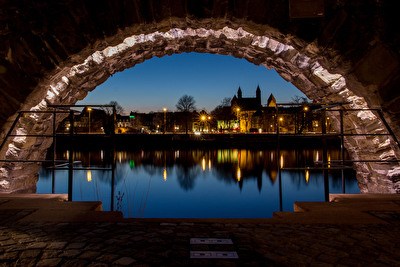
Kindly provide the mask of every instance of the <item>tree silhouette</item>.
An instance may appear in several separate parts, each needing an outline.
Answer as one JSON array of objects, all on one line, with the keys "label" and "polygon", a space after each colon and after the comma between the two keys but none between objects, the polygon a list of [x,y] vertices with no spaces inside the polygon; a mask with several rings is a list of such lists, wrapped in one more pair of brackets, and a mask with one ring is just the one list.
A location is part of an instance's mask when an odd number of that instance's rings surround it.
[{"label": "tree silhouette", "polygon": [[186,135],[188,132],[188,124],[189,114],[194,111],[196,110],[195,101],[193,97],[194,96],[183,95],[178,101],[176,105],[177,110],[183,113],[184,113],[185,119],[185,129]]}]

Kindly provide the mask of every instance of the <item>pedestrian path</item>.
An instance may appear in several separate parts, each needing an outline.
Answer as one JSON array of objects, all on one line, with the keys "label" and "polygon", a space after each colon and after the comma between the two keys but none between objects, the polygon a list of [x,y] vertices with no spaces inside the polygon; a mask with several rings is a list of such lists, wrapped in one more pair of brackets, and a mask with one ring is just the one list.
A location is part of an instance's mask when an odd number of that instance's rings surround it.
[{"label": "pedestrian path", "polygon": [[[398,222],[400,211],[400,200],[397,195],[383,196],[331,196],[331,203],[296,203],[295,213],[279,213],[272,219],[239,220],[220,219],[198,220],[162,219],[124,219],[117,213],[100,212],[101,203],[67,203],[63,195],[55,196],[20,196],[0,195],[0,266],[398,266],[400,261],[400,226]],[[85,212],[94,216],[84,216]],[[335,217],[345,217],[340,220]]]}]

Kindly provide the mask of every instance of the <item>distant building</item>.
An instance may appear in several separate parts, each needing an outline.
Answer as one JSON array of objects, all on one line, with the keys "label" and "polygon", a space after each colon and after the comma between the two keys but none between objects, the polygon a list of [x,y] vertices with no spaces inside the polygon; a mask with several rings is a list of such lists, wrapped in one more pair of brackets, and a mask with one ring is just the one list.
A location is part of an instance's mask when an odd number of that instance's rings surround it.
[{"label": "distant building", "polygon": [[255,130],[259,131],[257,130],[262,124],[262,111],[261,94],[261,90],[259,86],[257,86],[256,93],[256,97],[243,97],[241,88],[239,87],[236,95],[232,98],[231,103],[231,108],[232,112],[236,113],[238,124],[238,131],[243,132],[249,132]]},{"label": "distant building", "polygon": [[[272,92],[268,98],[265,106],[262,105],[261,89],[257,85],[255,97],[243,97],[242,89],[239,87],[236,95],[233,96],[230,108],[231,112],[235,117],[235,121],[227,123],[234,125],[231,130],[239,132],[266,132],[273,133],[277,131],[277,127],[279,127],[279,132],[284,133],[308,133],[321,132],[322,118],[320,112],[311,112],[322,107],[318,105],[306,102],[302,103],[289,103],[284,105],[278,104]],[[327,118],[325,122],[328,132],[331,128],[329,118]],[[221,117],[218,117],[218,126],[226,124],[222,124]]]},{"label": "distant building", "polygon": [[[91,107],[85,107],[80,114],[74,116],[73,121],[74,133],[104,133],[108,128],[108,120],[109,118],[104,110],[100,109],[96,109]],[[71,128],[70,119],[69,117],[66,117],[60,125],[58,131],[61,132],[69,132]]]}]

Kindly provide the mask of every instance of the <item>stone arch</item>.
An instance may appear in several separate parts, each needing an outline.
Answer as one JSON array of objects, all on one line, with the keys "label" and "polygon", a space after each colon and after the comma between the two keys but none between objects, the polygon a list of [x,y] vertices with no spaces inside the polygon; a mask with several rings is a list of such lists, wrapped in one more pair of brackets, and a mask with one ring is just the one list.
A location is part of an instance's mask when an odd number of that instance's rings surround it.
[{"label": "stone arch", "polygon": [[[241,27],[230,27],[208,21],[206,22],[196,22],[197,28],[185,27],[171,27],[167,31],[162,23],[145,33],[133,34],[134,30],[130,29],[118,33],[112,45],[97,44],[96,48],[88,47],[38,83],[35,89],[22,106],[22,110],[40,111],[46,109],[49,104],[74,104],[115,72],[131,67],[154,56],[162,56],[184,52],[204,52],[228,55],[246,59],[250,62],[275,69],[285,79],[291,82],[311,99],[321,102],[348,102],[347,106],[351,108],[368,108],[369,106],[364,98],[355,93],[363,86],[356,82],[354,74],[348,72],[345,65],[341,65],[327,57],[324,51],[314,42],[305,42],[290,35],[285,35],[273,28],[256,25],[247,25],[249,29],[255,28],[259,30],[247,30]],[[397,176],[399,168],[396,164],[355,163],[360,188],[364,192],[396,192],[397,185],[392,178]],[[375,153],[379,159],[396,159],[398,154],[393,141],[387,137],[346,137],[346,147],[353,159],[364,159]],[[1,156],[11,159],[19,158],[44,159],[46,149],[52,144],[39,139],[14,138],[7,143],[6,150],[1,152]],[[31,168],[22,168],[17,165],[2,166],[0,174],[0,184],[5,191],[22,190],[32,184],[31,174],[37,167],[31,164]],[[372,111],[360,111],[356,114],[345,116],[345,123],[358,133],[365,133],[369,132],[380,133],[384,132],[382,123]],[[34,114],[25,118],[18,131],[22,133],[50,133],[51,115]],[[338,115],[332,114],[335,119],[338,126]],[[263,33],[259,34],[261,27]]]},{"label": "stone arch", "polygon": [[[400,94],[397,89],[400,84],[400,34],[396,27],[398,19],[395,2],[390,0],[370,1],[361,0],[347,1],[314,0],[309,1],[238,0],[208,1],[174,0],[132,0],[116,1],[110,0],[92,1],[64,0],[54,1],[38,0],[28,3],[21,1],[1,1],[0,6],[1,20],[0,37],[0,124],[6,132],[17,110],[34,107],[39,108],[44,107],[39,103],[49,92],[49,97],[59,91],[51,89],[50,85],[56,86],[73,66],[81,66],[95,52],[121,44],[123,40],[134,35],[149,34],[159,31],[165,33],[172,29],[205,29],[217,31],[227,27],[236,30],[240,28],[256,36],[265,36],[286,45],[291,45],[303,55],[318,62],[315,69],[307,69],[299,75],[292,75],[297,68],[291,69],[290,62],[283,59],[269,60],[261,56],[268,66],[276,68],[281,75],[303,90],[307,85],[302,86],[303,76],[310,77],[310,72],[343,75],[347,90],[338,83],[339,92],[328,95],[329,99],[349,97],[352,103],[363,106],[367,103],[369,107],[382,108],[389,123],[398,137],[400,137]],[[356,164],[362,192],[391,192],[398,190],[399,170],[396,164]],[[398,154],[391,140],[383,137],[366,138],[348,139],[346,145],[355,160],[369,154],[388,159],[396,159]],[[380,133],[381,125],[370,112],[362,112],[354,116],[346,117],[346,121],[357,132],[372,131]],[[9,191],[13,188],[23,188],[27,177],[18,174],[19,166],[0,167],[0,189]],[[10,156],[27,156],[29,146],[46,147],[40,140],[21,142],[14,140],[8,144],[12,147]],[[319,88],[310,92],[318,99],[327,90],[329,82],[311,75],[310,84]],[[244,48],[240,51],[232,45],[227,53],[239,57],[253,52],[246,50],[242,43],[247,43],[247,38],[233,44]],[[27,127],[39,132],[46,132],[46,117],[42,120],[26,121]],[[192,51],[203,51],[210,38],[197,42]],[[75,78],[88,90],[92,89],[86,75]],[[42,158],[43,150],[33,148],[30,157]],[[316,11],[313,7],[322,5],[323,9]],[[218,50],[218,42],[213,42],[216,47],[207,47]],[[152,48],[144,43],[140,49]],[[194,42],[189,38],[185,41],[189,45]],[[143,50],[143,57],[151,56]],[[65,95],[66,99],[78,96]],[[1,158],[7,151],[0,151]],[[290,4],[298,4],[291,10]],[[252,63],[261,64],[255,58]],[[169,54],[175,52],[168,47]],[[14,180],[21,180],[20,186]],[[217,53],[224,53],[223,48]]]}]

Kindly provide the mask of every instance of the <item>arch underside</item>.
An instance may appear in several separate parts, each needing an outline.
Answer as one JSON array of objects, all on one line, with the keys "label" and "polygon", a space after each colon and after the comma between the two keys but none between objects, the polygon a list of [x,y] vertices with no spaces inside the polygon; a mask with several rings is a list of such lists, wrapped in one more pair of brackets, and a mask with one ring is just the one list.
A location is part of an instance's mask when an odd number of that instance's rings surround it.
[{"label": "arch underside", "polygon": [[[252,63],[274,69],[286,80],[293,84],[312,100],[323,103],[344,102],[344,107],[355,109],[366,109],[370,107],[364,98],[356,94],[362,85],[356,83],[352,73],[348,73],[346,66],[326,57],[325,52],[314,43],[307,43],[292,36],[281,34],[273,28],[265,28],[262,35],[240,28],[213,26],[194,28],[171,28],[164,32],[165,25],[148,33],[132,34],[132,29],[117,33],[115,45],[94,44],[70,59],[40,82],[22,106],[21,110],[39,111],[44,110],[51,104],[74,104],[116,72],[122,71],[155,56],[160,57],[177,53],[189,52],[212,53],[244,58]],[[400,192],[398,179],[400,168],[397,163],[373,163],[359,162],[354,165],[357,172],[357,178],[362,192],[372,192],[391,193]],[[399,154],[393,140],[387,136],[354,136],[345,138],[345,145],[352,159],[358,160],[369,159],[397,159]],[[31,175],[39,168],[34,164],[14,164],[4,164],[0,169],[0,191],[10,191],[31,190],[36,178]],[[47,148],[52,144],[40,138],[31,138],[17,137],[9,141],[0,155],[8,159],[44,159]],[[344,118],[346,127],[354,133],[385,133],[384,125],[373,112],[365,110],[346,114]],[[24,118],[18,129],[19,133],[40,134],[49,134],[52,129],[52,115],[36,113]],[[338,113],[330,113],[338,130],[339,124]],[[125,36],[122,42],[117,42],[121,36]],[[59,117],[57,123],[61,121]]]}]

